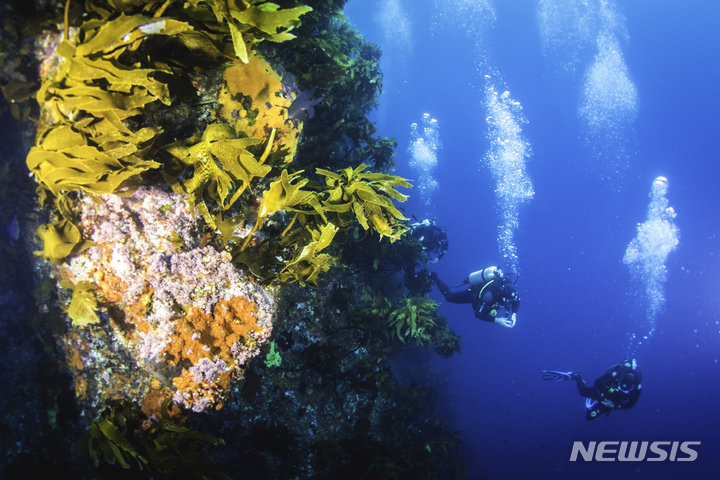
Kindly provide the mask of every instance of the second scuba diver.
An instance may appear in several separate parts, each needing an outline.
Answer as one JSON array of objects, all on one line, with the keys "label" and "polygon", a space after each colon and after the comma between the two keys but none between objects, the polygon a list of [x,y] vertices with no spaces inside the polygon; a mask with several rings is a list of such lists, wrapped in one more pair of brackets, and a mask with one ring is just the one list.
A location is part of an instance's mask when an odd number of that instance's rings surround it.
[{"label": "second scuba diver", "polygon": [[612,410],[621,409],[625,410],[633,407],[639,398],[642,389],[641,380],[641,374],[635,359],[627,359],[622,363],[610,367],[603,376],[599,377],[591,387],[587,385],[580,374],[576,372],[543,371],[543,379],[552,382],[575,380],[581,396],[586,397],[586,420],[592,420],[601,415],[608,415]]}]

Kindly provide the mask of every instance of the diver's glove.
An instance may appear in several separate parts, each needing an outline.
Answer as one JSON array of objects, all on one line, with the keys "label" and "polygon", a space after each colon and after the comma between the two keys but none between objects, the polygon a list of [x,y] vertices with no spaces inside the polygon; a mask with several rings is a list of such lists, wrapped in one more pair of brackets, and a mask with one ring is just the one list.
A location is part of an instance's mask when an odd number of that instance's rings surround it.
[{"label": "diver's glove", "polygon": [[513,314],[510,319],[509,319],[505,317],[495,317],[494,322],[495,323],[508,328],[513,328],[515,324],[515,314]]}]

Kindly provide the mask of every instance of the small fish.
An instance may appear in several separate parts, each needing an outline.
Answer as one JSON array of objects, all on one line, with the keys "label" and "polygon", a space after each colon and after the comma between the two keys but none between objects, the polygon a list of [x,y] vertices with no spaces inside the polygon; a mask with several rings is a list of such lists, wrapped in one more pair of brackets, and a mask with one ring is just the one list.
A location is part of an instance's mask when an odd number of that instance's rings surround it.
[{"label": "small fish", "polygon": [[304,91],[298,95],[288,108],[287,106],[288,116],[286,122],[291,121],[296,129],[299,122],[304,121],[306,116],[308,118],[312,118],[314,114],[314,106],[321,102],[324,98],[324,95],[314,100],[312,98],[316,89],[312,88]]}]

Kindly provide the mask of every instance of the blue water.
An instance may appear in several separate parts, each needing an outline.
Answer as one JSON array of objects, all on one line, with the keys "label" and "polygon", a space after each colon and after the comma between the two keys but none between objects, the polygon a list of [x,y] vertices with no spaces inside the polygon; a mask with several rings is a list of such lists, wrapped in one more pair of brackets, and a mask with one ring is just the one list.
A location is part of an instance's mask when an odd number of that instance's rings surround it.
[{"label": "blue water", "polygon": [[[418,184],[430,177],[438,184],[415,189],[406,209],[411,215],[433,217],[449,231],[450,251],[433,267],[448,284],[459,284],[470,272],[494,264],[519,271],[518,288],[523,302],[513,330],[475,320],[469,306],[443,303],[439,310],[463,340],[463,354],[434,365],[448,376],[453,390],[443,393],[442,408],[463,434],[469,478],[716,478],[720,467],[720,408],[720,335],[718,293],[720,286],[720,89],[720,1],[518,0],[350,0],[345,12],[357,28],[383,49],[384,92],[375,118],[381,135],[398,137],[397,173]],[[615,412],[591,422],[585,420],[584,403],[572,383],[544,383],[541,378],[542,369],[576,370],[591,381],[630,352],[635,353],[643,374],[643,394],[633,410]],[[697,462],[570,463],[571,444],[579,440],[701,441]],[[656,268],[638,276],[622,261],[641,224],[647,221],[652,181],[660,175],[669,179],[665,199],[677,214],[671,225],[679,234]],[[425,112],[435,121],[438,144],[426,154],[425,171],[413,162],[412,123],[422,132]],[[488,98],[506,92],[507,117],[500,126],[497,111],[488,123]],[[516,171],[493,175],[493,155],[507,159]],[[649,256],[664,245],[657,231],[647,247]],[[532,190],[513,200],[512,193],[524,180]],[[651,298],[646,284],[653,281],[661,298]],[[511,216],[510,230],[498,230]],[[430,296],[443,300],[436,288]]]}]

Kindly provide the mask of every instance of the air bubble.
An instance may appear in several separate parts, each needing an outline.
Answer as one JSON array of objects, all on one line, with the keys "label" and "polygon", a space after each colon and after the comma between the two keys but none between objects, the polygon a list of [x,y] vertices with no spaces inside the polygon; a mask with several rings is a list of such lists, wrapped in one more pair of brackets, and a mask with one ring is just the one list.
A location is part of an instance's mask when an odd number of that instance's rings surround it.
[{"label": "air bubble", "polygon": [[669,254],[676,249],[679,243],[679,230],[674,221],[676,215],[674,209],[668,206],[668,201],[665,196],[668,189],[668,180],[664,177],[658,177],[652,183],[646,221],[638,225],[636,237],[629,243],[622,261],[628,266],[635,281],[644,287],[643,295],[646,303],[646,320],[648,331],[648,338],[655,331],[657,318],[665,305],[664,286],[667,278],[666,261]]},{"label": "air bubble", "polygon": [[438,161],[437,153],[441,147],[441,143],[439,137],[439,125],[436,119],[433,119],[429,113],[425,113],[421,122],[423,127],[421,132],[417,123],[411,124],[411,142],[408,148],[408,151],[411,157],[409,165],[412,169],[416,171],[419,177],[419,183],[418,188],[421,199],[425,207],[425,217],[432,217],[430,210],[432,203],[432,197],[433,193],[438,187],[438,183],[434,178],[433,173]]}]

